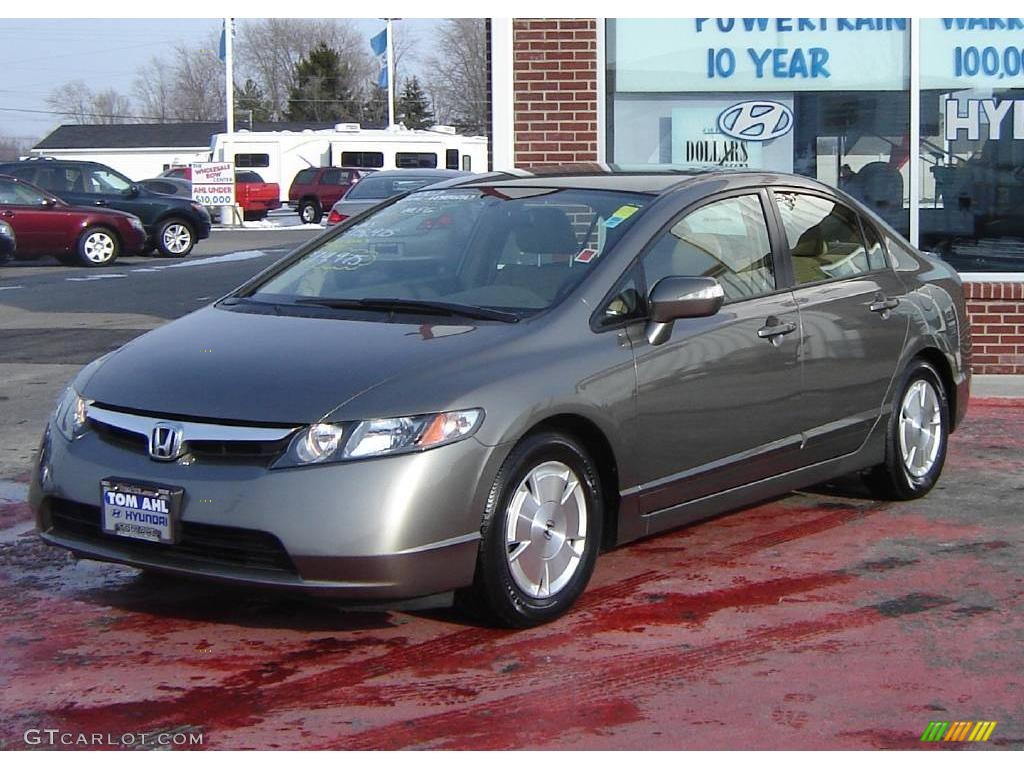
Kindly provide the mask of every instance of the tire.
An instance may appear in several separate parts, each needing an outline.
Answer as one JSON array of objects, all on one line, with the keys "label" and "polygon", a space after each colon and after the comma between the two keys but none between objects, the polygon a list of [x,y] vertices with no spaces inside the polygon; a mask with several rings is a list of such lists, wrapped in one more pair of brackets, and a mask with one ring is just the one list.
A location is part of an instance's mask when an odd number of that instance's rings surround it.
[{"label": "tire", "polygon": [[500,469],[489,493],[481,528],[482,537],[473,585],[468,593],[460,597],[488,619],[506,627],[524,628],[551,621],[568,611],[583,592],[592,574],[602,537],[604,506],[598,470],[585,449],[573,437],[553,431],[528,435],[512,451]]},{"label": "tire", "polygon": [[905,372],[887,427],[885,446],[885,461],[865,473],[865,480],[871,491],[881,499],[908,500],[924,496],[934,486],[940,475],[946,458],[949,430],[949,408],[947,396],[941,377],[932,365],[917,358]]},{"label": "tire", "polygon": [[90,227],[83,232],[78,239],[76,251],[79,265],[90,268],[108,266],[116,261],[120,248],[117,236],[109,230],[103,227]]},{"label": "tire", "polygon": [[319,201],[312,199],[305,199],[300,203],[298,211],[301,221],[306,224],[314,223],[319,224],[322,218],[323,214]]},{"label": "tire", "polygon": [[195,245],[195,232],[189,223],[181,219],[168,219],[159,225],[155,239],[157,248],[162,256],[181,258],[187,256]]}]

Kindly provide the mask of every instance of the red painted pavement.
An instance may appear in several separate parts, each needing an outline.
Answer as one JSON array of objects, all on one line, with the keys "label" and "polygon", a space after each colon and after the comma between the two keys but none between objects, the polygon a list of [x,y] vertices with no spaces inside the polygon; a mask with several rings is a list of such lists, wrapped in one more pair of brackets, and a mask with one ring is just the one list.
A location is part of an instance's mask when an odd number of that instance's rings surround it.
[{"label": "red painted pavement", "polygon": [[[906,748],[927,750],[1021,748],[1024,743],[1024,514],[1024,401],[974,401],[965,426],[953,437],[945,475],[929,498],[909,503],[879,503],[860,495],[857,483],[792,495],[605,554],[578,609],[556,624],[518,633],[482,628],[451,610],[425,613],[342,613],[330,604],[137,575],[133,569],[71,560],[28,535],[0,544],[0,736],[6,748],[22,748],[25,729],[57,728],[72,734],[202,733],[205,748],[460,749]],[[997,720],[988,744],[922,744],[919,737],[931,720]],[[0,506],[0,528],[26,516],[24,504]]]}]

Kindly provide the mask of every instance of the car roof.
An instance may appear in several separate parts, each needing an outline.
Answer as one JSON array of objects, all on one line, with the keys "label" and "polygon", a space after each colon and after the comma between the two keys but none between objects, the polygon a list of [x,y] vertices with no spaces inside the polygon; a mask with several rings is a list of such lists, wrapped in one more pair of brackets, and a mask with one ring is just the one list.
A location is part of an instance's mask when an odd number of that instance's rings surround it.
[{"label": "car roof", "polygon": [[725,180],[727,188],[746,184],[795,186],[832,192],[830,187],[811,178],[791,174],[750,169],[734,169],[718,167],[622,166],[594,163],[585,163],[576,165],[511,170],[503,173],[500,178],[470,178],[450,185],[459,187],[482,186],[532,187],[536,186],[658,194],[699,181]]}]

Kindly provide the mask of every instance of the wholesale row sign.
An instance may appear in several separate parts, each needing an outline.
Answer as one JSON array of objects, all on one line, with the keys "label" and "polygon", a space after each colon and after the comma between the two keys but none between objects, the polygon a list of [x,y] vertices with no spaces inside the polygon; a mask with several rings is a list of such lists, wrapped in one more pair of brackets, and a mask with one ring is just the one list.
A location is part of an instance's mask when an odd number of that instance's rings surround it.
[{"label": "wholesale row sign", "polygon": [[195,162],[190,164],[192,187],[192,198],[195,202],[208,206],[222,206],[235,204],[235,192],[234,163]]}]

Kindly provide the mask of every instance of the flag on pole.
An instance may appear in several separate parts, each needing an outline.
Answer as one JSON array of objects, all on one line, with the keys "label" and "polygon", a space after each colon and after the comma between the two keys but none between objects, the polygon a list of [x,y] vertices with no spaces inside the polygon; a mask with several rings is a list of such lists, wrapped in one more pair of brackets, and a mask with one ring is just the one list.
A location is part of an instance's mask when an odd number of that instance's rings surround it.
[{"label": "flag on pole", "polygon": [[370,39],[370,46],[374,55],[380,59],[381,68],[378,79],[378,86],[383,89],[388,87],[387,43],[387,29],[385,29]]}]

